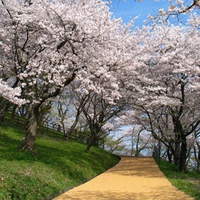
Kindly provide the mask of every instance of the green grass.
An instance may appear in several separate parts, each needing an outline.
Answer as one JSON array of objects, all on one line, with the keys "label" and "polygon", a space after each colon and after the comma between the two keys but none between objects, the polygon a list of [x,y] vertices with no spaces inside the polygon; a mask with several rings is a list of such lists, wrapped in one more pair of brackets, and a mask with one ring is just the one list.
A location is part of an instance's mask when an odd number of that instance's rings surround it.
[{"label": "green grass", "polygon": [[194,200],[200,200],[200,174],[190,171],[189,171],[186,173],[181,173],[178,169],[178,167],[174,165],[164,161],[157,162],[158,165],[161,170],[173,185],[180,190],[184,191],[187,194],[196,199]]},{"label": "green grass", "polygon": [[71,188],[89,180],[119,162],[119,158],[101,149],[92,147],[90,153],[85,153],[84,150],[86,148],[85,144],[79,143],[72,140],[68,141],[63,141],[60,136],[56,137],[43,135],[39,135],[36,140],[36,150],[34,154],[27,152],[21,152],[16,149],[24,136],[23,126],[12,122],[12,127],[10,122],[7,122],[4,126],[0,126],[0,199],[5,200],[47,200],[52,198]]}]

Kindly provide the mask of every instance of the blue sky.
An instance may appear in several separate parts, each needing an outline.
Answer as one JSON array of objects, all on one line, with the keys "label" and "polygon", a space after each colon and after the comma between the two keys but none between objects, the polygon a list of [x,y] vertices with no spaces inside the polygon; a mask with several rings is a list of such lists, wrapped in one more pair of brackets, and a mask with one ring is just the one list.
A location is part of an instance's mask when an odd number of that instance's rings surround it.
[{"label": "blue sky", "polygon": [[144,22],[142,21],[148,18],[146,17],[150,14],[155,16],[160,8],[164,8],[167,9],[169,5],[169,1],[167,0],[161,0],[158,2],[157,2],[154,0],[142,0],[142,2],[140,2],[133,0],[125,0],[127,1],[119,0],[113,0],[111,5],[110,6],[110,11],[114,13],[112,14],[117,18],[121,17],[125,23],[133,19],[137,16],[139,16],[139,18],[136,22],[136,26],[138,24],[140,25]]},{"label": "blue sky", "polygon": [[[142,26],[144,20],[146,20],[148,15],[152,15],[155,16],[159,13],[159,9],[163,8],[166,10],[168,9],[169,5],[169,1],[167,0],[160,0],[156,2],[155,0],[143,0],[140,2],[139,2],[135,0],[112,0],[112,2],[110,6],[110,11],[114,13],[112,14],[117,18],[121,17],[125,23],[129,22],[130,20],[135,18],[136,16],[140,17],[136,20],[135,25],[140,26]],[[176,21],[177,23],[177,20],[174,20],[174,22]],[[185,18],[182,16],[181,16],[181,17]]]}]

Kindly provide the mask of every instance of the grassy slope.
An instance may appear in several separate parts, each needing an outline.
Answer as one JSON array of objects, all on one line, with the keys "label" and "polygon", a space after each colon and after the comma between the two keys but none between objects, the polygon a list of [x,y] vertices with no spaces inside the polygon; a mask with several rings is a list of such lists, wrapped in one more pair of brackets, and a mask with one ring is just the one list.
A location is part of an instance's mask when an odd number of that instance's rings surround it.
[{"label": "grassy slope", "polygon": [[195,200],[200,200],[200,174],[196,174],[198,173],[188,171],[187,173],[181,173],[178,169],[178,167],[169,163],[164,161],[160,161],[160,164],[158,161],[157,163],[159,166],[161,170],[173,185],[177,188],[183,191],[187,194],[195,198]]},{"label": "grassy slope", "polygon": [[6,200],[10,199],[21,200],[38,200],[51,199],[61,193],[88,180],[104,171],[114,165],[119,161],[119,158],[107,152],[97,148],[92,148],[89,153],[84,153],[85,145],[74,141],[64,141],[58,138],[56,139],[51,137],[39,136],[36,141],[36,148],[37,150],[34,155],[27,152],[19,152],[17,148],[24,135],[22,129],[17,125],[13,123],[11,128],[9,123],[3,126],[0,126],[0,199]]}]

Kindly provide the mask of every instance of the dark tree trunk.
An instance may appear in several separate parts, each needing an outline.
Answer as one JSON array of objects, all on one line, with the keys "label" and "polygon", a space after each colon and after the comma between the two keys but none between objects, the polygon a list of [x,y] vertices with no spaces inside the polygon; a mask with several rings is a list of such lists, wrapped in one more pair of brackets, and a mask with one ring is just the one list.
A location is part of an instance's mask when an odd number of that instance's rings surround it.
[{"label": "dark tree trunk", "polygon": [[[137,135],[136,149],[135,156],[135,157],[139,157],[139,152],[140,154],[139,147],[139,143],[140,131]],[[131,142],[133,143],[133,141]],[[132,135],[133,135],[133,134],[132,133]],[[134,144],[132,144],[132,145],[133,145]],[[133,148],[133,147],[132,146],[132,148]]]},{"label": "dark tree trunk", "polygon": [[12,111],[12,120],[16,119],[15,118],[16,110],[18,106],[16,105],[14,105]]},{"label": "dark tree trunk", "polygon": [[139,152],[137,151],[136,150],[135,157],[139,157]]},{"label": "dark tree trunk", "polygon": [[91,137],[88,144],[87,149],[86,147],[85,151],[88,152],[93,144],[93,146],[98,146],[98,136],[101,130],[101,128],[98,123],[94,123],[96,124],[90,124],[89,128],[90,128],[91,133]]},{"label": "dark tree trunk", "polygon": [[172,154],[169,148],[167,148],[167,155],[169,163],[172,163]]},{"label": "dark tree trunk", "polygon": [[175,141],[174,145],[175,145],[173,154],[174,160],[174,164],[178,166],[179,166],[180,160],[181,145],[180,140],[181,142],[180,134],[175,132]]},{"label": "dark tree trunk", "polygon": [[63,137],[64,140],[68,140],[69,138],[69,137],[65,129],[65,125],[63,121],[61,123],[62,127]]},{"label": "dark tree trunk", "polygon": [[6,99],[2,99],[0,107],[0,125],[3,124],[5,115],[8,110],[12,104],[8,101]]},{"label": "dark tree trunk", "polygon": [[57,131],[60,132],[61,132],[61,126],[62,125],[58,124]]},{"label": "dark tree trunk", "polygon": [[178,166],[180,162],[180,142],[176,142],[175,145],[175,149],[173,157],[174,155],[174,164]]},{"label": "dark tree trunk", "polygon": [[78,124],[78,120],[76,121],[75,121],[69,129],[68,131],[64,132],[64,139],[68,140],[66,139],[68,139],[70,135],[72,135],[75,129],[77,124]]},{"label": "dark tree trunk", "polygon": [[199,173],[200,175],[200,148],[198,152],[197,166],[197,173]]},{"label": "dark tree trunk", "polygon": [[179,166],[179,170],[183,172],[185,172],[187,167],[186,165],[187,155],[187,144],[186,137],[183,137],[183,140],[181,144],[180,160]]},{"label": "dark tree trunk", "polygon": [[90,152],[89,151],[92,145],[93,146],[98,146],[97,141],[98,140],[97,135],[96,133],[92,133],[92,135],[85,150],[86,152]]},{"label": "dark tree trunk", "polygon": [[32,152],[34,149],[35,143],[35,139],[37,128],[39,116],[39,106],[41,105],[33,105],[31,106],[30,107],[29,116],[27,124],[26,136],[25,137],[22,141],[22,145],[18,148],[23,151],[28,151]]},{"label": "dark tree trunk", "polygon": [[93,143],[95,139],[95,137],[93,133],[92,135],[85,150],[85,152],[89,152],[90,149],[93,144]]},{"label": "dark tree trunk", "polygon": [[198,174],[200,174],[200,145],[198,141],[196,143],[197,147],[196,149],[195,144],[193,148],[194,148],[194,156],[197,164],[195,165],[197,166],[196,169]]},{"label": "dark tree trunk", "polygon": [[200,175],[200,144],[197,142],[196,142],[198,150],[197,151],[195,145],[194,148],[194,152],[196,163],[197,163],[196,168],[197,173],[199,173]]}]

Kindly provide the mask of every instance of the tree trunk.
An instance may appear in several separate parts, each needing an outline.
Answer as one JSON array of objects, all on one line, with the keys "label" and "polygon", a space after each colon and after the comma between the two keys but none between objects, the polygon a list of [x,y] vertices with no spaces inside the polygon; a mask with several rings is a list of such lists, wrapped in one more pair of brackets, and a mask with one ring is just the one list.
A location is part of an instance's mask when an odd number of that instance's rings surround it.
[{"label": "tree trunk", "polygon": [[1,102],[0,111],[0,124],[3,124],[5,115],[9,108],[10,108],[11,104],[10,102],[5,99],[4,98]]},{"label": "tree trunk", "polygon": [[135,157],[139,157],[139,151],[136,151],[135,156]]},{"label": "tree trunk", "polygon": [[199,148],[198,154],[197,167],[197,173],[199,173],[200,175],[200,150]]},{"label": "tree trunk", "polygon": [[98,123],[93,124],[95,125],[92,124],[91,123],[89,127],[91,132],[91,137],[88,144],[87,148],[84,150],[87,152],[89,151],[92,145],[97,146],[98,146],[98,141],[97,143],[98,139],[98,136],[101,130],[101,125],[100,127]]},{"label": "tree trunk", "polygon": [[70,135],[71,136],[72,135],[75,129],[77,124],[78,124],[78,121],[75,121],[69,129],[69,130],[64,133],[64,139],[68,139]]},{"label": "tree trunk", "polygon": [[92,135],[85,150],[85,152],[89,152],[89,151],[91,147],[91,146],[95,145],[93,146],[97,146],[96,143],[97,140],[96,133],[92,133]]},{"label": "tree trunk", "polygon": [[[68,139],[70,135],[72,135],[79,121],[79,117],[81,113],[81,106],[80,106],[77,111],[76,117],[74,122],[66,133],[67,137]],[[79,105],[82,105],[82,101],[81,104]]]},{"label": "tree trunk", "polygon": [[169,148],[167,148],[167,155],[169,163],[172,163],[172,154]]},{"label": "tree trunk", "polygon": [[180,150],[181,152],[180,148],[181,150],[181,146],[178,138],[178,141],[175,141],[175,146],[173,155],[174,159],[174,164],[178,166],[179,166],[180,160]]},{"label": "tree trunk", "polygon": [[68,132],[65,130],[65,125],[63,121],[61,121],[62,130],[63,134],[63,138],[64,140],[68,140],[69,138]]},{"label": "tree trunk", "polygon": [[16,110],[18,106],[16,105],[14,105],[12,111],[12,120],[16,119],[15,118],[16,112]]},{"label": "tree trunk", "polygon": [[131,138],[131,156],[133,156],[134,150],[134,146],[133,137],[133,133],[132,131]]},{"label": "tree trunk", "polygon": [[41,105],[31,105],[30,107],[29,116],[27,124],[26,136],[25,137],[22,141],[22,145],[18,148],[23,151],[28,151],[32,152],[34,150],[35,140],[36,132],[38,123],[39,115],[39,106]]},{"label": "tree trunk", "polygon": [[137,135],[136,147],[135,156],[135,157],[139,157],[139,152],[140,154],[139,147],[139,143],[140,131]]},{"label": "tree trunk", "polygon": [[93,143],[94,139],[94,133],[91,137],[85,150],[85,152],[89,152],[90,149]]},{"label": "tree trunk", "polygon": [[186,166],[187,168],[186,164],[187,156],[187,144],[186,137],[183,137],[183,139],[181,145],[180,159],[179,166],[179,170],[183,172],[187,171],[186,170]]}]

